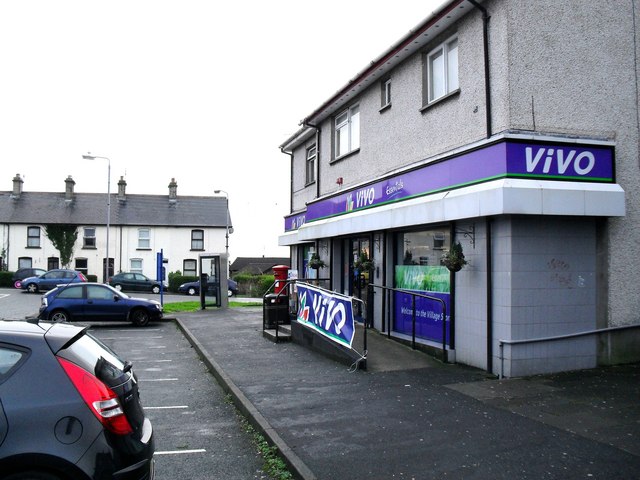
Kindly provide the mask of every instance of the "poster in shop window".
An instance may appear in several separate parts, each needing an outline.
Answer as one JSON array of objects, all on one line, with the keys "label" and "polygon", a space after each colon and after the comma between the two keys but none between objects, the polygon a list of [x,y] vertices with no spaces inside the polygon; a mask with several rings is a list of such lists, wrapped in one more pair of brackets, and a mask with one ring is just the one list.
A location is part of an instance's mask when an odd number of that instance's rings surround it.
[{"label": "poster in shop window", "polygon": [[[445,302],[447,315],[445,320],[441,302],[430,299],[415,297],[416,338],[442,343],[443,339],[443,321],[447,321],[447,345],[449,341],[450,282],[450,272],[445,266],[399,265],[395,269],[395,282],[396,288],[418,293],[441,299]],[[410,336],[412,335],[414,313],[412,295],[396,291],[395,298],[395,308],[394,331]]]}]

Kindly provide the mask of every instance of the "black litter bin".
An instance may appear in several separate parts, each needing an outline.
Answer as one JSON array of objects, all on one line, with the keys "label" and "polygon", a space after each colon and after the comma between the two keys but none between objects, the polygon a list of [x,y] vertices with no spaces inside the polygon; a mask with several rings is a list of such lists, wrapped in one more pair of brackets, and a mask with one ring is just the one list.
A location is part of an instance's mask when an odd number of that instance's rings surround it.
[{"label": "black litter bin", "polygon": [[275,328],[277,324],[287,324],[290,322],[288,308],[288,296],[285,294],[279,296],[275,294],[268,294],[264,296],[263,317],[264,324],[267,329]]}]

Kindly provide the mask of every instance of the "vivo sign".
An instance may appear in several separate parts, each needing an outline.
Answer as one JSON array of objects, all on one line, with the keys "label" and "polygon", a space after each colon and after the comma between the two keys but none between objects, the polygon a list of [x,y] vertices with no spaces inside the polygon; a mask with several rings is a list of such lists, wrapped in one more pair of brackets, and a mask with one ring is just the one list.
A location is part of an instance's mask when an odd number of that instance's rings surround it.
[{"label": "vivo sign", "polygon": [[285,230],[297,229],[303,222],[308,222],[420,196],[441,192],[503,178],[514,178],[538,180],[614,183],[614,147],[605,145],[583,145],[575,143],[538,143],[518,141],[507,139],[439,161],[426,164],[422,167],[376,181],[365,186],[318,201],[309,203],[305,215],[286,218]]}]

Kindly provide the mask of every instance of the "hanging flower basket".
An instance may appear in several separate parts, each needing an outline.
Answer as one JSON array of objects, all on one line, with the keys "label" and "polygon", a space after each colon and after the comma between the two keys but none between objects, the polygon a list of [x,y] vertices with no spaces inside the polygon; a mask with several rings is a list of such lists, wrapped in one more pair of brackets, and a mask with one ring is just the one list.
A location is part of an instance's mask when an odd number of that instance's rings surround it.
[{"label": "hanging flower basket", "polygon": [[374,266],[374,262],[370,259],[368,257],[366,253],[362,252],[359,256],[354,262],[354,268],[362,272],[366,271],[370,271]]},{"label": "hanging flower basket", "polygon": [[468,263],[465,258],[463,251],[462,246],[459,242],[455,242],[451,247],[448,253],[442,256],[441,261],[442,265],[446,266],[451,272],[455,272],[459,271]]},{"label": "hanging flower basket", "polygon": [[326,266],[325,262],[321,259],[317,253],[314,253],[309,260],[308,264],[310,268],[315,269],[323,268]]}]

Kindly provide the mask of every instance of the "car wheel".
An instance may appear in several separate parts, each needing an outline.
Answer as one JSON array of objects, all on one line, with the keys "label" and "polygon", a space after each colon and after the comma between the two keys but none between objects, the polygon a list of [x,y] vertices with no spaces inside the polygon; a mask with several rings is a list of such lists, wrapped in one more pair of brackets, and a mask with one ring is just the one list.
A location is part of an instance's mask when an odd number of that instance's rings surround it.
[{"label": "car wheel", "polygon": [[150,316],[148,312],[142,309],[137,309],[132,311],[130,317],[131,320],[134,325],[140,327],[146,326],[150,320]]},{"label": "car wheel", "polygon": [[114,286],[113,284],[113,288],[119,291],[123,290],[122,289],[122,285],[118,284],[115,284]]},{"label": "car wheel", "polygon": [[62,310],[54,310],[49,316],[49,320],[53,322],[59,323],[60,322],[68,322],[70,321],[70,317],[68,313]]},{"label": "car wheel", "polygon": [[3,478],[6,480],[60,480],[60,477],[51,474],[47,472],[28,471],[26,472],[21,472],[13,474]]},{"label": "car wheel", "polygon": [[16,280],[14,283],[14,288],[19,289],[21,288],[22,284],[20,280]]},{"label": "car wheel", "polygon": [[155,284],[152,288],[152,293],[157,294],[160,292],[160,286],[156,285]]},{"label": "car wheel", "polygon": [[233,291],[230,289],[228,289],[228,297],[232,297],[233,295]]},{"label": "car wheel", "polygon": [[187,294],[191,296],[196,295],[196,289],[193,287],[189,287],[187,291]]},{"label": "car wheel", "polygon": [[27,291],[30,293],[38,293],[38,287],[36,284],[32,283],[31,283],[27,285]]}]

